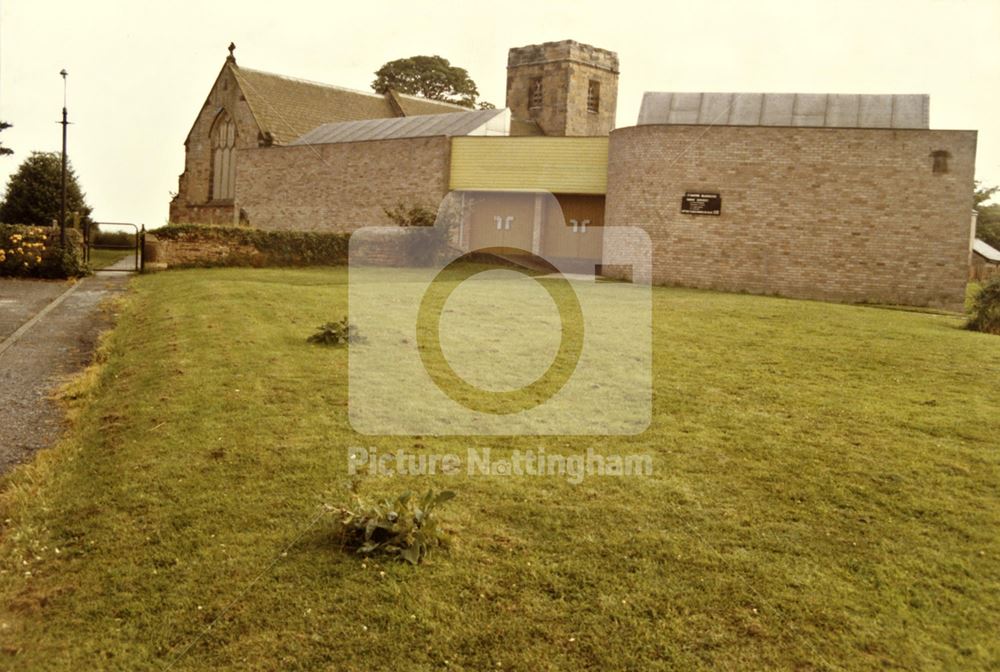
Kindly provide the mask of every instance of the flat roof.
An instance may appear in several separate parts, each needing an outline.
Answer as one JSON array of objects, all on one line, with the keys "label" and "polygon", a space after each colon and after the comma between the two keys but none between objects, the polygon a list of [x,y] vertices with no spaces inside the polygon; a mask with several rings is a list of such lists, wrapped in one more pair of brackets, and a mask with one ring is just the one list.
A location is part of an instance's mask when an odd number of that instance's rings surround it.
[{"label": "flat roof", "polygon": [[790,126],[864,128],[929,129],[929,94],[890,94],[882,95],[860,94],[768,93],[718,93],[646,92],[643,97],[637,125],[662,124],[695,125]]}]

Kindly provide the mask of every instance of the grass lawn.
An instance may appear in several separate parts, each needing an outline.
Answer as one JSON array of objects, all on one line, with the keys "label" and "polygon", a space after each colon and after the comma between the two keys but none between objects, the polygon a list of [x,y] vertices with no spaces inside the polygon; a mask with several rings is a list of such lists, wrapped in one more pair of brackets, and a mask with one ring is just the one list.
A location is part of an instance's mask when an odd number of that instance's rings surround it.
[{"label": "grass lawn", "polygon": [[[364,437],[352,432],[347,413],[347,351],[306,344],[316,325],[347,313],[345,269],[172,271],[138,278],[102,351],[103,363],[69,390],[73,425],[64,441],[6,479],[0,501],[0,668],[24,670],[668,670],[707,669],[872,670],[989,670],[1000,665],[1000,338],[964,331],[955,316],[664,288],[654,289],[654,388],[652,424],[640,435],[616,437]],[[577,486],[560,477],[366,477],[361,492],[383,495],[447,486],[459,495],[440,512],[456,541],[419,568],[386,560],[365,561],[338,548],[321,505],[347,503],[346,453],[349,447],[465,454],[466,447],[491,447],[494,456],[543,447],[549,452],[650,453],[654,475],[641,478],[590,477]]]},{"label": "grass lawn", "polygon": [[127,257],[134,258],[135,251],[127,249],[101,249],[91,248],[90,253],[90,265],[93,270],[99,270],[111,265],[121,259]]}]

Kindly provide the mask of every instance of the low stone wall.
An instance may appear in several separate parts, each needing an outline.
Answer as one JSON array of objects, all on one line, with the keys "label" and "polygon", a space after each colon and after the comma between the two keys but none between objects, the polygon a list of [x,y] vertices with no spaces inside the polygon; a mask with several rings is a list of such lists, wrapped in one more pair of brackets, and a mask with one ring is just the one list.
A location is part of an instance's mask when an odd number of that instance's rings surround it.
[{"label": "low stone wall", "polygon": [[146,263],[161,264],[165,267],[253,266],[266,266],[264,255],[251,245],[234,241],[210,240],[202,237],[190,236],[175,240],[158,238],[155,234],[147,233],[144,249]]}]

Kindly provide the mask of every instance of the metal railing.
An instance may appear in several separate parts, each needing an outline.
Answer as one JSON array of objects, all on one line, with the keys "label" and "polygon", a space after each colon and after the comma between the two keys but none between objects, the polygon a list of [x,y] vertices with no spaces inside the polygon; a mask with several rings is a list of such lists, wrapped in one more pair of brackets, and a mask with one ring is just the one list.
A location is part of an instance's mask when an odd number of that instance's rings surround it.
[{"label": "metal railing", "polygon": [[[115,268],[117,261],[103,268],[97,270],[120,272],[142,272],[144,265],[144,261],[142,253],[145,235],[145,228],[131,223],[109,222],[86,223],[83,228],[84,248],[84,259],[87,264],[91,264],[92,250],[129,250],[133,252],[133,264],[129,267],[121,267]],[[100,242],[101,226],[110,227],[130,227],[134,232],[126,235],[132,238],[131,242],[124,244]],[[102,233],[118,234],[125,232],[119,230],[111,232],[106,231]],[[121,257],[125,258],[129,255],[125,254]]]}]

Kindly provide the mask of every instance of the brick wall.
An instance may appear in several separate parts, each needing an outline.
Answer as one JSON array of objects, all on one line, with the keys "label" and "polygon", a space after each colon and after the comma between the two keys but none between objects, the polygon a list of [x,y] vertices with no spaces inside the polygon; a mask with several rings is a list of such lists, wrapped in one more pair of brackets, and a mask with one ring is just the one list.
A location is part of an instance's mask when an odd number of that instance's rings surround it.
[{"label": "brick wall", "polygon": [[264,229],[286,229],[349,232],[364,226],[391,225],[383,210],[400,204],[425,206],[435,210],[448,191],[450,140],[445,137],[405,139],[251,149],[239,152],[237,158],[236,207],[246,215],[252,227]]},{"label": "brick wall", "polygon": [[[610,137],[606,225],[641,225],[653,242],[653,281],[657,283],[837,301],[892,303],[961,309],[967,280],[976,132],[965,131],[661,125],[618,129]],[[680,214],[684,192],[720,192],[723,204],[721,216]],[[934,173],[932,152],[948,151],[947,173]]]}]

